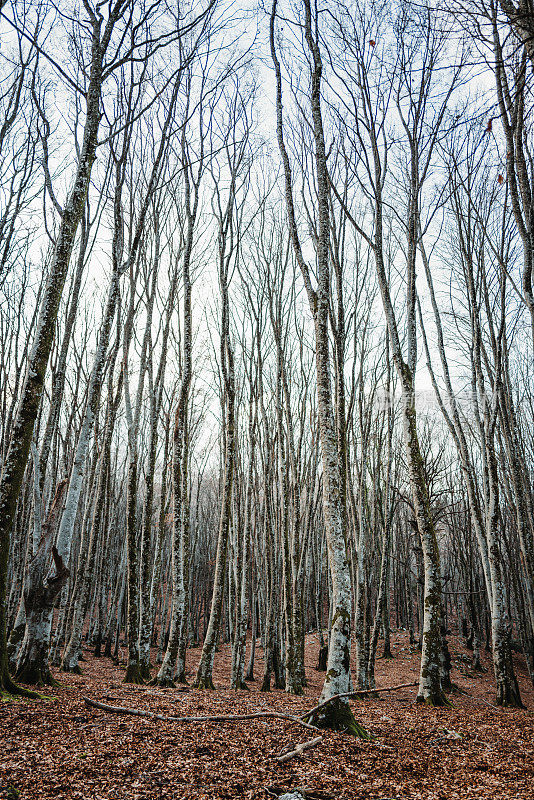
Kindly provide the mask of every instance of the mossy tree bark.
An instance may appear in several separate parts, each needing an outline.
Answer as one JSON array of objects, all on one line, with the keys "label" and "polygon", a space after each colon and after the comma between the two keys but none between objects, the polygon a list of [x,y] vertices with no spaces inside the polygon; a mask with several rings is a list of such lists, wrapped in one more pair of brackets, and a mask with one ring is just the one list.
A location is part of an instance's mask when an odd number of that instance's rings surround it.
[{"label": "mossy tree bark", "polygon": [[194,684],[197,688],[206,689],[214,689],[213,678],[213,666],[221,620],[224,596],[225,578],[231,510],[231,505],[235,456],[235,430],[233,376],[233,355],[228,352],[225,357],[229,362],[228,377],[226,392],[225,429],[225,450],[224,463],[223,494],[220,513],[214,580],[209,621]]},{"label": "mossy tree bark", "polygon": [[[408,68],[399,72],[399,90],[397,108],[409,145],[407,161],[406,258],[406,302],[405,306],[406,346],[402,342],[391,293],[389,276],[385,261],[383,221],[384,201],[383,193],[387,164],[383,138],[383,121],[377,117],[377,108],[370,99],[372,95],[366,69],[359,65],[362,54],[360,45],[353,40],[355,28],[350,33],[350,23],[355,24],[349,13],[349,26],[346,30],[341,19],[336,20],[339,36],[355,55],[359,64],[354,73],[355,84],[358,88],[359,104],[369,140],[369,158],[365,165],[372,188],[374,221],[373,233],[370,237],[352,216],[338,192],[336,196],[359,236],[363,238],[374,253],[378,282],[384,310],[392,358],[399,380],[402,396],[403,428],[409,477],[415,517],[423,555],[425,582],[423,607],[422,656],[418,699],[438,706],[447,702],[442,690],[440,676],[441,646],[441,577],[436,533],[432,517],[425,468],[418,439],[414,387],[417,358],[416,291],[416,258],[420,235],[420,195],[448,100],[457,79],[454,75],[446,99],[427,126],[423,116],[430,102],[426,102],[432,85],[429,61],[417,73],[418,89],[415,88],[415,77]],[[398,38],[399,57],[406,65],[408,57],[404,50],[404,38]]]},{"label": "mossy tree bark", "polygon": [[498,533],[500,524],[499,491],[497,459],[492,440],[487,447],[487,460],[489,468],[489,512],[487,516],[486,534],[488,541],[488,550],[493,591],[491,615],[492,651],[497,690],[496,701],[498,705],[523,708],[519,687],[515,673],[511,649],[512,623],[509,616]]},{"label": "mossy tree bark", "polygon": [[[384,530],[382,540],[382,549],[379,580],[378,587],[378,595],[376,603],[375,617],[370,637],[368,663],[368,672],[370,688],[375,687],[375,664],[380,628],[382,624],[386,627],[390,623],[386,619],[389,609],[387,605],[387,593],[389,589],[388,575],[389,569],[389,552],[390,542],[389,527],[390,523],[388,518],[386,517]],[[384,639],[384,647],[388,654],[382,657],[391,657],[389,639],[385,634]],[[386,506],[386,516],[388,513],[387,504]]]},{"label": "mossy tree bark", "polygon": [[[477,292],[472,266],[477,254],[465,251],[467,292],[471,299],[472,309],[471,321],[473,338],[472,371],[475,405],[475,417],[480,437],[486,493],[477,492],[475,468],[453,389],[445,347],[441,317],[435,295],[432,276],[425,249],[420,247],[431,299],[438,336],[438,345],[446,393],[450,402],[447,409],[438,385],[431,362],[428,346],[423,328],[423,341],[426,353],[427,365],[441,409],[456,446],[465,480],[472,523],[477,538],[490,610],[494,669],[497,686],[497,704],[521,706],[520,694],[514,670],[510,647],[511,624],[508,616],[503,577],[502,558],[499,545],[499,485],[494,438],[498,412],[502,415],[504,399],[500,380],[495,387],[495,398],[501,402],[491,407],[485,388],[480,359],[481,335],[480,321],[477,311]],[[472,224],[469,216],[471,201],[466,214],[462,212],[460,196],[456,194],[455,201],[457,224],[461,227]],[[494,335],[490,338],[494,344],[494,354],[498,364],[502,357],[502,346],[499,342],[499,337]],[[476,629],[476,618],[473,614],[473,631],[478,643],[474,663],[479,669],[479,634]],[[479,498],[482,493],[487,498],[483,509]]]},{"label": "mossy tree bark", "polygon": [[108,389],[108,404],[104,432],[104,439],[101,456],[96,491],[96,499],[92,514],[87,552],[83,563],[80,564],[73,594],[74,607],[70,633],[61,662],[61,671],[80,673],[79,663],[85,610],[91,587],[95,563],[100,530],[105,519],[106,493],[108,488],[109,474],[111,463],[111,444],[117,413],[122,391],[122,370],[114,398],[112,389],[113,373],[119,342],[118,338],[109,366]]},{"label": "mossy tree bark", "polygon": [[[248,371],[249,397],[248,439],[249,443],[248,465],[246,483],[244,521],[239,557],[235,570],[238,581],[237,587],[234,642],[233,642],[230,686],[234,689],[248,689],[245,680],[245,658],[248,615],[249,563],[249,555],[253,524],[253,489],[257,418],[256,392],[255,387],[257,383],[257,372],[255,379],[252,353]],[[235,535],[241,536],[238,530]]]},{"label": "mossy tree bark", "polygon": [[[88,80],[81,94],[85,100],[85,118],[82,144],[79,152],[73,186],[62,209],[53,194],[48,175],[47,187],[60,217],[57,236],[41,303],[34,341],[29,355],[27,368],[7,455],[4,462],[0,481],[0,664],[7,664],[5,618],[5,598],[10,536],[27,461],[35,423],[42,397],[49,358],[54,338],[57,316],[71,256],[85,205],[98,143],[98,134],[101,118],[101,103],[103,83],[119,65],[133,57],[136,45],[129,37],[123,51],[124,38],[119,37],[119,51],[106,61],[115,30],[121,19],[130,13],[130,4],[122,0],[115,0],[107,6],[107,19],[100,9],[94,12],[88,3],[84,7],[88,18],[80,23],[88,37]],[[211,4],[197,19],[204,20],[211,10]],[[58,555],[64,559],[64,553],[58,542]],[[144,18],[147,25],[153,9]],[[46,628],[39,622],[37,626],[39,630]],[[197,23],[194,19],[189,30]]]},{"label": "mossy tree bark", "polygon": [[124,679],[125,683],[143,684],[144,680],[141,672],[139,656],[139,586],[138,581],[139,577],[137,535],[137,516],[136,511],[137,489],[137,457],[135,452],[129,455],[127,490],[127,529],[126,533],[127,549],[127,582],[126,586],[127,606],[127,626],[128,656],[126,673]]},{"label": "mossy tree bark", "polygon": [[[124,360],[123,364],[125,408],[128,437],[128,458],[126,504],[126,620],[128,655],[126,673],[123,681],[127,683],[142,684],[144,680],[141,671],[139,653],[140,591],[139,580],[139,558],[137,528],[138,455],[137,449],[138,441],[137,413],[141,403],[136,403],[135,413],[132,408],[128,361],[128,354],[133,331],[133,323],[135,311],[135,295],[136,273],[132,265],[130,276],[130,300],[128,312],[124,327]],[[141,397],[140,387],[145,375],[145,365],[140,364],[137,398]],[[150,315],[150,308],[147,308],[147,319]],[[144,344],[146,340],[147,324],[145,331]]]},{"label": "mossy tree bark", "polygon": [[407,365],[403,365],[404,381],[402,385],[403,397],[403,423],[408,466],[415,513],[423,554],[425,580],[424,591],[424,606],[420,676],[417,700],[433,706],[444,705],[448,703],[443,691],[441,680],[442,638],[441,630],[442,608],[440,559],[436,534],[431,511],[423,459],[417,434],[414,390],[412,374]]},{"label": "mossy tree bark", "polygon": [[[278,591],[277,568],[274,555],[274,544],[272,540],[273,530],[270,493],[268,491],[265,502],[265,510],[263,530],[263,536],[265,544],[266,557],[267,611],[264,634],[264,671],[261,688],[261,692],[269,692],[271,688],[271,679],[275,666],[275,660],[277,656],[276,617],[278,602]],[[267,480],[265,485],[270,486]]]},{"label": "mossy tree bark", "polygon": [[[67,486],[67,481],[62,481],[57,488],[47,520],[42,529],[42,537],[36,552],[30,562],[24,588],[24,600],[26,619],[26,629],[17,660],[16,679],[28,684],[43,685],[58,685],[50,671],[48,659],[49,633],[54,603],[57,596],[65,584],[69,576],[69,572],[65,565],[54,544]],[[47,577],[51,554],[54,562],[55,572],[54,577]]]},{"label": "mossy tree bark", "polygon": [[[271,292],[269,308],[277,355],[275,401],[276,413],[278,482],[280,497],[278,513],[278,525],[281,537],[284,627],[285,638],[284,642],[285,650],[284,664],[285,668],[286,692],[301,696],[303,690],[297,663],[296,621],[294,567],[295,555],[291,540],[289,499],[289,471],[288,444],[283,422],[283,393],[282,389],[283,373],[283,363],[281,305],[281,291],[274,299]],[[279,282],[281,288],[283,281],[283,274]]]},{"label": "mossy tree bark", "polygon": [[182,483],[182,516],[180,536],[180,547],[181,569],[180,587],[178,609],[179,618],[178,645],[175,680],[179,683],[187,684],[186,669],[186,659],[190,628],[190,582],[191,538],[189,493],[189,427],[188,420],[186,417],[183,444],[181,479]]},{"label": "mossy tree bark", "polygon": [[[143,671],[140,658],[141,600],[140,589],[139,554],[137,536],[138,462],[138,440],[144,387],[152,351],[152,322],[157,291],[158,261],[153,262],[151,271],[146,277],[146,294],[145,325],[140,354],[138,381],[133,404],[130,390],[129,367],[128,362],[130,346],[133,336],[134,319],[137,311],[136,286],[139,273],[139,249],[150,209],[154,209],[157,218],[157,203],[158,189],[169,145],[170,129],[174,118],[179,88],[181,84],[181,73],[177,72],[159,140],[158,148],[148,176],[148,180],[127,259],[121,270],[129,269],[130,285],[130,300],[123,333],[124,364],[123,368],[125,409],[128,437],[127,520],[127,619],[128,661],[124,683],[144,683]],[[116,202],[114,207],[116,218],[115,229],[121,233],[124,228],[122,203]],[[153,223],[156,242],[159,238],[159,226],[156,218]],[[159,253],[159,242],[155,250]],[[122,248],[122,238],[119,242]]]},{"label": "mossy tree bark", "polygon": [[[382,201],[380,195],[376,198],[374,251],[379,285],[386,317],[393,361],[399,377],[402,397],[403,429],[409,477],[416,523],[423,554],[424,578],[423,619],[421,647],[422,651],[418,700],[432,705],[443,705],[447,703],[441,684],[441,580],[438,544],[430,504],[424,462],[418,439],[414,387],[416,356],[416,330],[415,257],[414,226],[409,227],[408,290],[408,359],[404,359],[383,256],[382,243]],[[382,168],[376,146],[374,150],[377,187],[381,180]],[[412,225],[416,225],[418,210],[414,198],[417,188],[412,185],[412,214],[415,218]],[[417,177],[412,175],[412,184]]]},{"label": "mossy tree bark", "polygon": [[24,474],[28,460],[31,441],[43,391],[59,307],[78,227],[83,213],[97,146],[104,59],[114,27],[121,14],[121,4],[117,3],[102,32],[102,18],[99,14],[91,19],[92,47],[89,82],[86,95],[86,116],[82,145],[72,188],[61,214],[58,234],[41,304],[35,337],[29,357],[27,370],[7,455],[4,462],[0,479],[0,657],[1,681],[13,691],[13,684],[8,673],[6,622],[6,582],[11,533]]},{"label": "mossy tree bark", "polygon": [[139,632],[139,656],[141,673],[144,679],[149,679],[151,667],[150,660],[150,638],[152,626],[151,599],[151,539],[154,508],[154,483],[156,462],[158,415],[156,392],[153,380],[152,354],[149,352],[149,394],[150,414],[148,452],[148,461],[145,478],[145,494],[143,507],[141,541],[140,619]]},{"label": "mossy tree bark", "polygon": [[[166,305],[165,318],[159,362],[155,380],[153,374],[152,349],[149,347],[148,364],[150,415],[149,449],[148,464],[145,480],[146,487],[143,514],[141,541],[141,598],[139,644],[141,672],[145,679],[150,678],[150,637],[153,629],[155,597],[161,580],[161,564],[165,514],[165,485],[166,481],[170,423],[166,427],[164,449],[164,457],[161,484],[163,488],[153,563],[151,559],[152,522],[154,499],[154,485],[158,439],[158,424],[163,404],[164,382],[172,317],[174,312],[180,271],[178,262],[173,268]],[[160,232],[159,221],[156,214],[154,220],[155,252],[155,261],[159,264],[160,254]]]}]

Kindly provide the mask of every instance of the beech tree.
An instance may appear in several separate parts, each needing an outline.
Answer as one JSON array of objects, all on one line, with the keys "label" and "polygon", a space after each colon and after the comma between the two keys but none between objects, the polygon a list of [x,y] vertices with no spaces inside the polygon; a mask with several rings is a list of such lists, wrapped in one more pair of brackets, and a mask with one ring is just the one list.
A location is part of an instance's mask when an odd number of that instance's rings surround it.
[{"label": "beech tree", "polygon": [[[235,359],[230,326],[230,303],[229,286],[236,260],[240,257],[241,239],[243,231],[246,190],[250,167],[250,140],[252,125],[250,109],[237,79],[234,87],[229,87],[224,94],[228,105],[228,116],[222,123],[221,148],[225,157],[223,164],[211,166],[213,185],[212,207],[217,226],[217,244],[218,276],[221,302],[219,365],[221,373],[221,405],[223,424],[221,448],[223,482],[213,588],[209,620],[195,682],[199,688],[213,689],[212,673],[216,644],[220,629],[223,601],[236,462],[236,423],[235,408],[236,390]],[[246,89],[253,92],[253,88],[249,84]]]},{"label": "beech tree", "polygon": [[[349,698],[375,696],[378,658],[397,658],[395,630],[404,629],[412,653],[421,652],[417,699],[433,706],[447,704],[456,666],[446,645],[449,631],[470,649],[475,674],[492,662],[498,705],[521,707],[518,668],[523,658],[534,681],[534,537],[532,480],[534,455],[531,271],[531,62],[519,5],[462,6],[462,15],[409,3],[273,3],[267,12],[208,2],[199,10],[125,1],[97,5],[84,1],[78,9],[27,3],[20,12],[4,3],[1,18],[9,33],[0,53],[0,555],[2,692],[18,692],[10,674],[30,688],[84,669],[84,659],[110,659],[126,682],[215,689],[217,651],[232,658],[228,686],[239,693],[257,678],[260,690],[308,695],[311,666],[325,673],[320,700],[306,723],[369,737],[350,711]],[[476,71],[470,54],[476,45],[489,57]],[[258,79],[272,67],[273,81]]]},{"label": "beech tree", "polygon": [[[83,24],[88,26],[91,33],[89,41],[85,41],[86,62],[83,66],[85,86],[80,88],[72,78],[69,83],[85,98],[86,108],[82,145],[72,186],[64,207],[60,206],[49,184],[49,190],[60,219],[46,286],[42,297],[38,322],[27,366],[16,418],[14,422],[8,451],[3,463],[0,485],[0,507],[2,511],[0,526],[0,596],[1,600],[0,621],[0,681],[3,690],[17,691],[8,673],[5,610],[5,595],[9,539],[29,452],[30,444],[42,394],[60,300],[85,203],[98,143],[98,134],[101,118],[101,101],[103,84],[121,64],[138,57],[141,51],[145,59],[162,46],[160,36],[149,31],[158,6],[136,7],[128,0],[120,0],[109,7],[106,19],[99,6],[94,8],[88,3],[84,4],[85,17]],[[118,32],[121,25],[136,31],[133,40],[129,37],[126,45],[123,31]],[[185,28],[202,24],[207,14],[205,10],[196,21],[186,23]],[[174,35],[164,34],[164,40],[170,41]]]},{"label": "beech tree", "polygon": [[[320,94],[321,90],[322,62],[319,44],[314,33],[311,4],[304,0],[304,28],[306,45],[312,60],[310,96],[317,176],[318,234],[316,243],[317,273],[317,289],[313,288],[309,267],[304,258],[298,230],[294,201],[291,166],[284,139],[281,68],[276,49],[275,34],[277,4],[274,0],[271,13],[270,34],[271,56],[274,64],[276,83],[277,137],[284,170],[286,203],[290,236],[296,259],[302,274],[314,323],[316,356],[318,413],[323,471],[323,498],[324,518],[331,570],[333,609],[326,677],[322,694],[322,701],[349,691],[350,669],[351,578],[347,554],[345,524],[345,497],[342,491],[342,472],[344,465],[340,458],[335,427],[335,415],[331,389],[331,373],[328,336],[330,295],[329,232],[329,184]],[[364,738],[367,733],[356,723],[346,700],[342,698],[327,705],[313,719],[319,726],[345,729]]]}]

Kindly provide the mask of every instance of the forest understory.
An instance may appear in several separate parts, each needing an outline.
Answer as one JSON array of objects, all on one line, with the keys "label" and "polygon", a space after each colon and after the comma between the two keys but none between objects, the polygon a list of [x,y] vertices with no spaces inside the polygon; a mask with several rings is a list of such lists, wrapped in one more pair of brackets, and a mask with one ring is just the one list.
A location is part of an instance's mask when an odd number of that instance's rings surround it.
[{"label": "forest understory", "polygon": [[197,0],[0,0],[0,800],[160,800],[234,798],[424,800],[534,798],[534,0],[452,0],[445,4],[415,0]]},{"label": "forest understory", "polygon": [[[10,786],[19,791],[20,800],[160,800],[276,797],[299,787],[307,800],[326,800],[376,798],[451,800],[458,798],[534,798],[534,690],[528,678],[523,657],[516,657],[515,668],[526,710],[500,709],[493,706],[495,692],[490,653],[482,651],[481,660],[487,672],[478,674],[470,669],[471,655],[457,636],[451,637],[452,681],[459,690],[449,695],[451,707],[433,708],[415,704],[415,687],[402,689],[376,698],[351,702],[355,716],[374,736],[370,743],[333,731],[322,731],[323,742],[283,764],[276,757],[310,738],[311,733],[278,719],[212,723],[177,723],[108,713],[86,706],[84,696],[100,702],[177,716],[246,713],[271,710],[299,713],[316,704],[325,676],[316,670],[318,642],[315,634],[307,635],[305,660],[308,683],[303,697],[290,696],[281,689],[261,694],[262,648],[256,649],[256,681],[248,683],[249,692],[228,689],[231,657],[228,644],[216,656],[214,671],[215,692],[183,687],[172,689],[122,684],[125,668],[84,649],[83,675],[55,673],[62,686],[45,690],[51,700],[0,703],[0,797],[7,797]],[[379,688],[417,680],[420,656],[417,647],[410,647],[407,632],[395,630],[391,632],[394,658],[377,660],[376,677]],[[188,678],[192,680],[201,648],[192,648],[188,654]]]}]

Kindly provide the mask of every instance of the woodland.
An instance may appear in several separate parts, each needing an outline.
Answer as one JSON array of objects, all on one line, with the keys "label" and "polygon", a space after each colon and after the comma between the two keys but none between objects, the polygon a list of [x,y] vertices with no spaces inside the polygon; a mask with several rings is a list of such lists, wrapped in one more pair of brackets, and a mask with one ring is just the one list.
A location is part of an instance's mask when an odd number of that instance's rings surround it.
[{"label": "woodland", "polygon": [[199,0],[0,0],[0,797],[10,800],[177,800],[181,798],[282,798],[286,800],[534,798],[534,0]]}]

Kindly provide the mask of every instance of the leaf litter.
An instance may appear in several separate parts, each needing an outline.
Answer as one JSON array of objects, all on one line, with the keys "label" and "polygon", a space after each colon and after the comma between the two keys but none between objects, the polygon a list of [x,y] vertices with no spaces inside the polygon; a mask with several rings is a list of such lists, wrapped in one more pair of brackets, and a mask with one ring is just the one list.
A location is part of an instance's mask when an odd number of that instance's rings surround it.
[{"label": "leaf litter", "polygon": [[[493,705],[494,688],[489,653],[482,654],[487,673],[470,673],[465,667],[453,669],[452,678],[459,690],[451,694],[451,707],[434,709],[415,704],[415,689],[406,688],[377,698],[351,701],[355,716],[376,737],[369,743],[335,732],[325,731],[322,742],[283,763],[277,758],[310,738],[310,732],[277,718],[217,722],[183,723],[111,714],[84,705],[84,694],[94,700],[171,716],[241,714],[271,711],[299,714],[318,701],[324,675],[314,669],[319,644],[314,634],[307,636],[306,661],[308,684],[303,697],[291,696],[282,691],[260,694],[262,669],[261,648],[256,649],[255,681],[248,684],[249,692],[229,690],[231,654],[226,644],[217,655],[214,672],[216,691],[208,692],[181,686],[174,689],[123,685],[124,668],[85,651],[82,676],[55,673],[62,686],[45,690],[52,700],[0,704],[0,797],[33,800],[217,800],[240,798],[251,800],[299,793],[307,800],[495,800],[534,800],[534,693],[522,658],[517,658],[516,667],[526,710],[498,709]],[[418,651],[410,652],[404,631],[393,632],[394,659],[377,660],[376,678],[379,688],[412,680],[418,669]],[[193,679],[200,648],[188,651],[189,679]],[[451,636],[450,647],[457,656],[467,655],[459,639]]]}]

